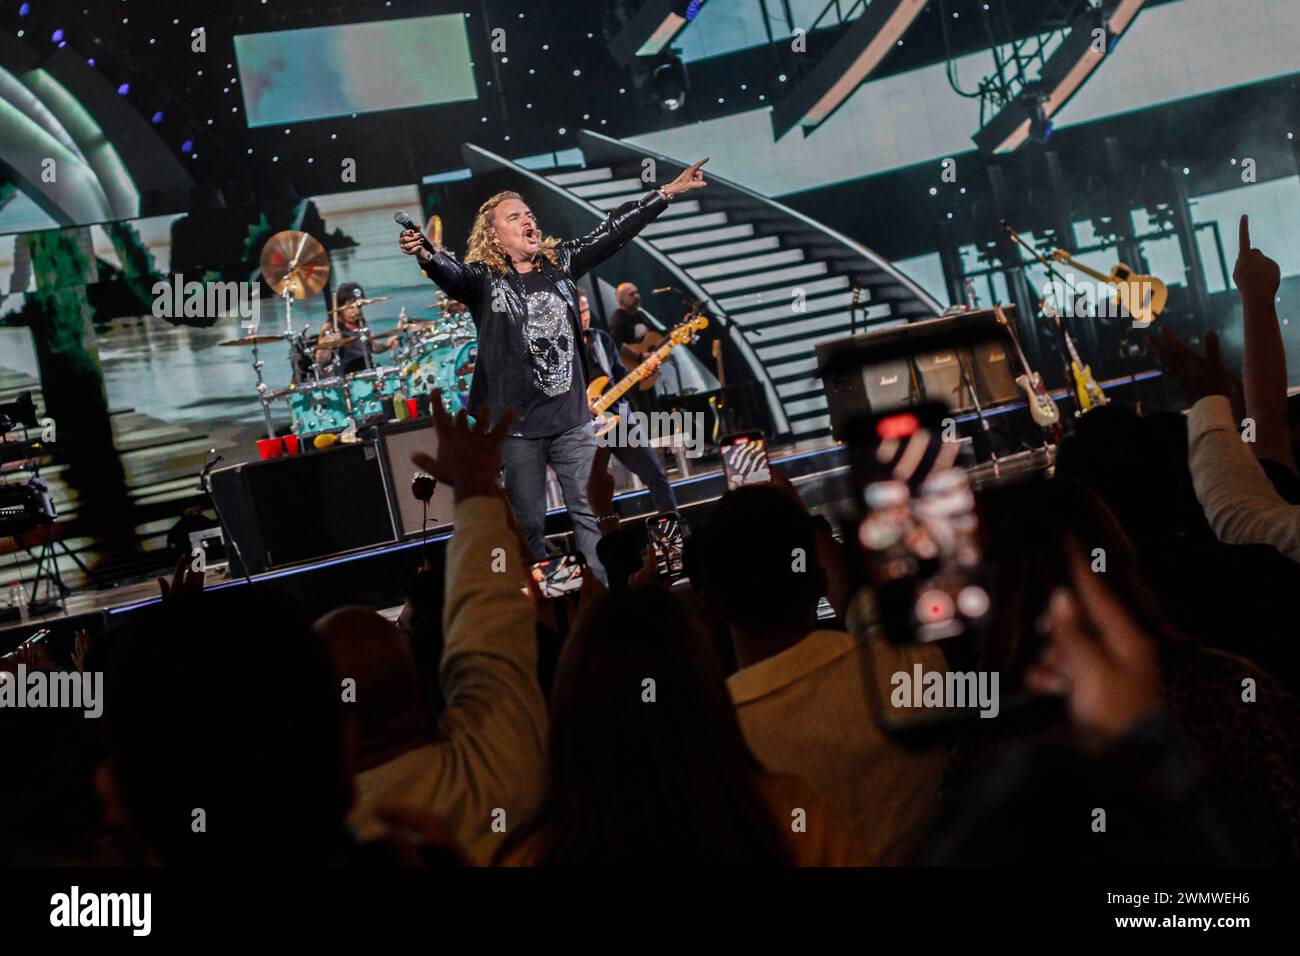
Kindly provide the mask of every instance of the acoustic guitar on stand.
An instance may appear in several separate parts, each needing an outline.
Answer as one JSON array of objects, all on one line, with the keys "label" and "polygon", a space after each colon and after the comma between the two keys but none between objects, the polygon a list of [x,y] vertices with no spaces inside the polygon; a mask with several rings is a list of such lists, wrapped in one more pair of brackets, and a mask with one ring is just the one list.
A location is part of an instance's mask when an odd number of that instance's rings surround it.
[{"label": "acoustic guitar on stand", "polygon": [[1053,258],[1069,265],[1088,276],[1113,287],[1120,303],[1138,328],[1149,326],[1162,311],[1167,301],[1167,288],[1161,280],[1153,276],[1136,273],[1127,265],[1120,263],[1113,266],[1109,275],[1094,270],[1076,261],[1068,250],[1059,249],[1052,253]]},{"label": "acoustic guitar on stand", "polygon": [[608,390],[604,391],[609,382],[609,376],[598,376],[588,385],[587,394],[596,422],[596,436],[603,435],[617,424],[619,416],[608,412],[631,388],[658,374],[657,370],[673,349],[694,340],[700,331],[708,326],[708,318],[702,315],[691,315],[668,334],[653,353]]}]

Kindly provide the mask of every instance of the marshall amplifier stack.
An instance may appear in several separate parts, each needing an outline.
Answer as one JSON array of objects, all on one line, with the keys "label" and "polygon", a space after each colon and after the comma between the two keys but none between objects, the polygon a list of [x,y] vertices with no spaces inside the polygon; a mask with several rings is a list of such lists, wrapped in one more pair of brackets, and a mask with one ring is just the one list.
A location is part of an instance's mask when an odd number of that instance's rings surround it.
[{"label": "marshall amplifier stack", "polygon": [[[829,407],[833,435],[841,439],[844,423],[853,417],[885,409],[919,405],[927,401],[942,401],[956,414],[975,411],[975,399],[985,409],[1012,402],[1024,396],[1015,382],[1014,352],[1006,329],[999,321],[996,309],[962,312],[916,322],[893,325],[844,338],[817,343],[815,349]],[[1004,307],[1000,312],[1014,323],[1014,307]]]}]

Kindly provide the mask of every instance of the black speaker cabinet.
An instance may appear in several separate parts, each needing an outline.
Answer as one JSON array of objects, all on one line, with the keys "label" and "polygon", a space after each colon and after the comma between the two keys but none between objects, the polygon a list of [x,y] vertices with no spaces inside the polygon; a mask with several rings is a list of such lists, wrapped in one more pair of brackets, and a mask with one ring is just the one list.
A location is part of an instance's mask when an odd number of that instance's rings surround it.
[{"label": "black speaker cabinet", "polygon": [[1011,351],[1000,342],[993,341],[975,345],[972,350],[975,385],[981,404],[996,405],[1015,401],[1024,397],[1015,382],[1017,371],[1014,366]]},{"label": "black speaker cabinet", "polygon": [[233,573],[254,573],[394,541],[396,532],[378,447],[371,441],[338,445],[295,456],[245,463],[214,470],[210,475],[213,502],[235,547],[229,549]]},{"label": "black speaker cabinet", "polygon": [[[380,461],[393,506],[398,536],[404,538],[421,534],[425,526],[424,504],[411,493],[412,478],[420,471],[411,461],[411,454],[417,450],[433,454],[436,448],[436,435],[431,418],[380,425],[376,430],[376,442],[381,451]],[[438,484],[427,509],[427,526],[430,530],[451,524],[454,513],[454,493],[450,486]]]},{"label": "black speaker cabinet", "polygon": [[873,329],[855,336],[816,343],[815,350],[822,373],[834,435],[841,439],[844,423],[853,417],[889,408],[913,406],[924,400],[939,400],[956,414],[974,410],[967,378],[982,406],[991,407],[1021,399],[1001,315],[1014,322],[1014,309],[1007,307],[997,310],[975,311]]},{"label": "black speaker cabinet", "polygon": [[940,401],[955,413],[962,413],[973,408],[966,376],[969,372],[969,366],[963,371],[962,362],[967,360],[968,356],[960,354],[957,350],[943,350],[917,355],[914,360],[926,399],[930,401]]}]

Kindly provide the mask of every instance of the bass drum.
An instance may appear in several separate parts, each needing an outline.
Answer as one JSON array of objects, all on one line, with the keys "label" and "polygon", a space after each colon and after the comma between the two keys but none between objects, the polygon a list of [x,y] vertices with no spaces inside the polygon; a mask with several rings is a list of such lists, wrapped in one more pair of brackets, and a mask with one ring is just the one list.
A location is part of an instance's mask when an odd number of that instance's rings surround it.
[{"label": "bass drum", "polygon": [[346,427],[348,420],[347,399],[342,385],[322,384],[316,387],[300,388],[293,391],[288,395],[291,418],[291,427],[294,434],[303,435],[338,431]]},{"label": "bass drum", "polygon": [[452,414],[464,408],[468,412],[469,392],[474,373],[477,354],[477,341],[472,341],[463,345],[458,352],[452,367],[452,374],[450,382],[444,386],[444,403]]},{"label": "bass drum", "polygon": [[445,340],[427,344],[405,370],[405,376],[411,395],[427,395],[434,389],[442,389],[443,403],[449,412],[454,413],[467,407],[469,386],[473,376],[477,351],[477,340],[450,342]]},{"label": "bass drum", "polygon": [[390,366],[376,369],[372,372],[357,373],[348,384],[355,418],[358,422],[381,415],[389,419],[393,414],[392,401],[397,392],[402,388],[404,381],[397,366]]}]

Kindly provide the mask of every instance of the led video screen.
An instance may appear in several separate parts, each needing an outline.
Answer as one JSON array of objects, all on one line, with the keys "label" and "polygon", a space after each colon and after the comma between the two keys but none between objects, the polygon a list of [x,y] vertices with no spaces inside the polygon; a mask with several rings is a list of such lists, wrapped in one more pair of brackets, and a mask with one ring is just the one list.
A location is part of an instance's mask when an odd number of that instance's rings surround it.
[{"label": "led video screen", "polygon": [[286,124],[348,115],[477,99],[477,92],[464,16],[455,14],[238,35],[233,39],[248,126],[253,127]]}]

